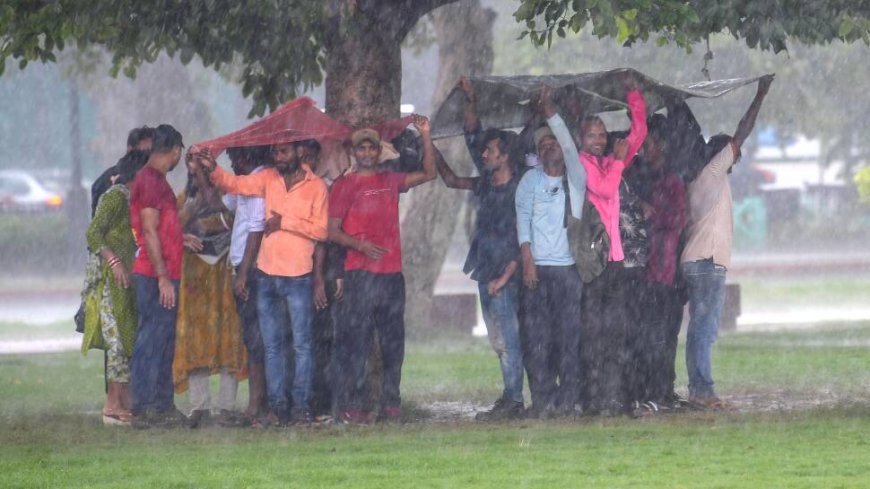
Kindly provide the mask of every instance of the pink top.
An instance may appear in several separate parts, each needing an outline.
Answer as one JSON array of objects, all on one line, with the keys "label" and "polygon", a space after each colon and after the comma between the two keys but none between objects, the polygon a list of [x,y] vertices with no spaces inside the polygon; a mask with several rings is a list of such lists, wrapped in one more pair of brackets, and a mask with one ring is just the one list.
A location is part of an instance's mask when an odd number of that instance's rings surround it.
[{"label": "pink top", "polygon": [[587,197],[598,211],[611,243],[609,255],[609,261],[622,261],[624,257],[619,231],[619,221],[620,203],[618,191],[623,172],[630,164],[643,142],[647,134],[645,101],[640,91],[634,90],[628,92],[626,96],[631,116],[631,129],[626,138],[628,145],[628,150],[624,161],[617,160],[612,153],[599,158],[581,150],[580,159],[586,171],[587,179]]}]

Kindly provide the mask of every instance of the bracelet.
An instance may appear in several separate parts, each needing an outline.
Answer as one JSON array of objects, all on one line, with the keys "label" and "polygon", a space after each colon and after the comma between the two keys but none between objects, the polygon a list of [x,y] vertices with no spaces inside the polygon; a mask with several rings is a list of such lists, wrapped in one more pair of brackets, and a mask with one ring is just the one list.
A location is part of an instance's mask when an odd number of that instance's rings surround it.
[{"label": "bracelet", "polygon": [[108,260],[107,264],[111,267],[113,267],[121,262],[121,259],[118,257],[116,256]]}]

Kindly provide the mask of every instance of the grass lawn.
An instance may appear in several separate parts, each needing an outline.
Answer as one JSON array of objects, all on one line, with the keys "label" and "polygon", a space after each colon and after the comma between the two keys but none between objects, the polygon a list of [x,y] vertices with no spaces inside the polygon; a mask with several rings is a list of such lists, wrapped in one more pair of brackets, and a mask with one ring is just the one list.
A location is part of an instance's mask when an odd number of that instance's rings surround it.
[{"label": "grass lawn", "polygon": [[[484,425],[468,421],[438,422],[432,405],[461,401],[483,406],[498,396],[500,379],[495,358],[484,339],[437,338],[409,343],[403,375],[403,396],[411,418],[423,420],[396,426],[344,427],[258,431],[220,429],[135,431],[101,426],[98,414],[102,401],[101,354],[0,355],[0,487],[253,487],[624,487],[651,486],[677,488],[787,487],[792,488],[870,488],[870,324],[863,324],[787,333],[739,333],[723,335],[716,347],[714,365],[720,393],[737,404],[740,411],[728,413],[688,413],[633,420],[625,418]],[[680,363],[678,385],[685,386],[684,367]],[[0,325],[0,333],[19,329],[11,325]],[[239,402],[247,398],[243,383]]]}]

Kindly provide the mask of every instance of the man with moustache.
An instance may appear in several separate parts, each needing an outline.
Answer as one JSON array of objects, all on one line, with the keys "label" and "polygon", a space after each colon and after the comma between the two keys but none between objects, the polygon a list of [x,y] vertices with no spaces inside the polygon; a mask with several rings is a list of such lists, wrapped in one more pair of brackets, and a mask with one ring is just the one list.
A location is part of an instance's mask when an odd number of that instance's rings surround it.
[{"label": "man with moustache", "polygon": [[[282,143],[272,146],[274,166],[252,175],[234,176],[220,168],[207,151],[197,160],[213,183],[226,192],[265,198],[265,217],[264,234],[257,260],[257,309],[264,348],[267,395],[271,413],[260,424],[312,423],[312,417],[309,405],[312,381],[312,350],[311,329],[313,310],[313,259],[315,243],[327,239],[327,187],[306,165],[301,165],[295,143]],[[288,330],[291,326],[295,363],[292,391],[292,412],[286,389],[287,379],[286,359],[289,353],[286,349]]]},{"label": "man with moustache", "polygon": [[369,354],[373,332],[377,327],[383,361],[383,377],[380,418],[387,421],[398,421],[401,416],[400,380],[404,354],[404,322],[405,288],[402,266],[399,227],[399,194],[435,178],[435,150],[431,140],[429,122],[425,117],[415,116],[414,123],[423,140],[423,170],[405,173],[385,171],[377,165],[381,150],[379,133],[372,129],[357,130],[351,137],[353,155],[357,162],[357,170],[335,180],[330,197],[329,240],[346,247],[344,299],[341,304],[343,320],[335,324],[335,365],[344,371],[335,372],[337,415],[341,421],[352,423],[369,423],[371,418],[365,410],[365,364]]},{"label": "man with moustache", "polygon": [[569,247],[567,229],[569,214],[579,220],[582,215],[586,176],[567,128],[550,100],[551,88],[546,86],[542,88],[540,109],[549,125],[536,129],[534,136],[541,165],[528,171],[521,179],[516,190],[517,230],[522,259],[523,299],[522,338],[524,362],[528,375],[532,401],[528,416],[544,419],[559,416],[573,416],[579,392],[580,303],[582,283]]},{"label": "man with moustache", "polygon": [[163,124],[154,129],[151,151],[147,165],[139,171],[130,187],[130,213],[131,223],[138,248],[132,268],[132,276],[135,289],[138,318],[138,327],[131,360],[131,387],[133,427],[146,428],[153,426],[177,426],[186,422],[185,417],[175,408],[172,369],[175,346],[178,286],[180,281],[183,250],[182,228],[178,218],[176,197],[165,176],[177,166],[183,149],[182,135],[170,125]]}]

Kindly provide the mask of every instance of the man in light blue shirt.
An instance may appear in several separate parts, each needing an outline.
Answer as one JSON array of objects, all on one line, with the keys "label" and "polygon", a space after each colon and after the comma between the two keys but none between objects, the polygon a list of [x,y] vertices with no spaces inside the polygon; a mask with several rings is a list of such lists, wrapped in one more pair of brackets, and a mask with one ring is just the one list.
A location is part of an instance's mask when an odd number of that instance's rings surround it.
[{"label": "man in light blue shirt", "polygon": [[522,259],[524,293],[523,302],[522,335],[525,367],[528,375],[532,401],[529,416],[540,418],[574,415],[579,393],[580,308],[582,283],[568,246],[567,223],[568,213],[579,220],[585,195],[585,175],[572,139],[558,114],[549,114],[548,127],[539,128],[535,133],[535,141],[541,165],[527,172],[520,181],[516,193],[517,227]]}]

